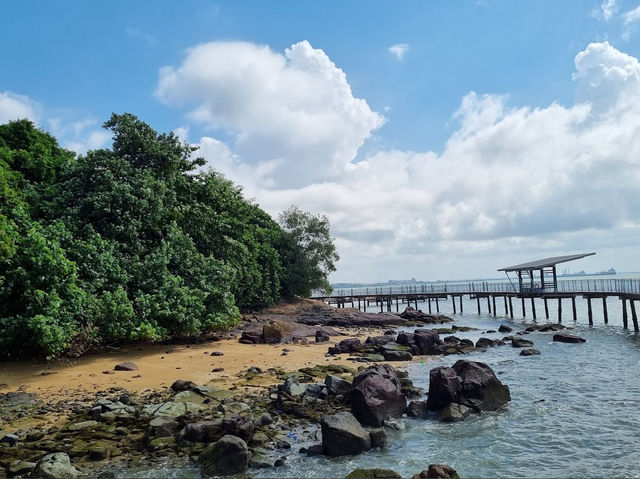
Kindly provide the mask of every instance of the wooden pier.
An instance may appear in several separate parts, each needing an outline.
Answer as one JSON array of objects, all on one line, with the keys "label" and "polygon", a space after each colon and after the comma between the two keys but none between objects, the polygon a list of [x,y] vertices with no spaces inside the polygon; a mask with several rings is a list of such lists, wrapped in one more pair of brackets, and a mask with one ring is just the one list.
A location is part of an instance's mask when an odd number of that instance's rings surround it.
[{"label": "wooden pier", "polygon": [[[418,303],[426,303],[429,314],[439,313],[441,302],[451,301],[454,315],[458,312],[463,313],[463,296],[476,300],[477,313],[481,314],[485,302],[488,313],[497,316],[499,308],[504,308],[504,315],[511,318],[515,317],[514,304],[520,303],[521,317],[526,317],[529,312],[534,320],[538,318],[535,299],[543,300],[545,318],[549,319],[549,302],[557,302],[557,320],[560,324],[563,319],[563,305],[570,301],[572,321],[577,321],[576,298],[584,298],[587,302],[587,313],[589,324],[594,325],[593,301],[602,301],[603,322],[609,324],[607,298],[615,297],[621,301],[623,328],[628,329],[630,319],[635,332],[640,332],[636,303],[640,298],[640,279],[602,279],[558,280],[556,273],[556,264],[581,258],[595,253],[549,258],[501,269],[506,272],[513,271],[518,274],[518,282],[462,282],[421,284],[420,285],[338,289],[332,295],[326,296],[317,295],[313,297],[343,309],[347,305],[364,311],[371,310],[383,312],[400,311],[400,305],[414,306],[418,310]],[[527,311],[527,302],[530,307]]]}]

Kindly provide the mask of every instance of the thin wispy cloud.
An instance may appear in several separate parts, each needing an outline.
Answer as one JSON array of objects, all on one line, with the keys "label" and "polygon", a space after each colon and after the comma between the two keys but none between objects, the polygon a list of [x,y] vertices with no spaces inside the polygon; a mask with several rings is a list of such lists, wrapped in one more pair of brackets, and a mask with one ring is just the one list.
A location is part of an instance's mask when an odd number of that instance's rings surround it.
[{"label": "thin wispy cloud", "polygon": [[625,25],[629,25],[636,22],[640,21],[640,6],[638,6],[638,7],[625,13],[623,16]]},{"label": "thin wispy cloud", "polygon": [[608,21],[617,13],[618,9],[617,0],[603,0],[600,8],[596,8],[592,11],[591,16],[602,19]]},{"label": "thin wispy cloud", "polygon": [[388,51],[397,57],[398,60],[402,60],[406,53],[408,52],[409,48],[409,44],[405,43],[398,43],[400,44],[395,44],[388,48]]},{"label": "thin wispy cloud", "polygon": [[136,38],[141,39],[145,42],[150,46],[155,46],[158,42],[155,37],[135,28],[127,27],[125,31],[127,35]]}]

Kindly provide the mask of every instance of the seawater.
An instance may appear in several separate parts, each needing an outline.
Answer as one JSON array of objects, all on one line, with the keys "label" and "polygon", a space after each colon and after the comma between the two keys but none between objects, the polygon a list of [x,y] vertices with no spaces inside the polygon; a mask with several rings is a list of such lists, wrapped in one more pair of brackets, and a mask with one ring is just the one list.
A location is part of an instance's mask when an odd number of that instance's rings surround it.
[{"label": "seawater", "polygon": [[[425,469],[432,462],[452,465],[464,477],[522,477],[526,478],[603,477],[640,477],[640,335],[622,329],[620,301],[608,300],[610,324],[604,326],[600,301],[594,301],[594,327],[587,324],[586,301],[579,298],[577,302],[579,319],[575,324],[571,319],[570,300],[563,304],[563,323],[588,341],[582,345],[552,342],[553,333],[533,333],[526,335],[541,352],[541,356],[523,357],[510,344],[463,356],[417,357],[407,368],[415,385],[428,389],[430,368],[451,364],[462,358],[486,363],[493,368],[500,380],[510,387],[512,400],[504,410],[473,416],[461,423],[441,424],[433,419],[417,420],[406,418],[400,420],[406,429],[389,433],[389,448],[383,451],[373,450],[361,455],[338,458],[308,457],[298,453],[299,448],[319,442],[317,427],[295,432],[292,450],[279,452],[273,457],[287,456],[286,466],[275,469],[250,470],[251,477],[343,477],[356,467],[393,469],[406,478]],[[510,319],[499,314],[505,312],[500,301],[497,316],[477,313],[475,300],[464,299],[464,314],[452,314],[451,302],[441,304],[441,312],[453,316],[456,325],[475,327],[476,331],[455,334],[476,341],[479,337],[501,338],[503,333],[484,333],[505,324],[518,331],[533,323],[528,299],[526,303],[528,318]],[[197,469],[193,467],[163,469],[163,475],[199,477]],[[556,322],[555,301],[549,303],[551,320],[544,319],[544,309],[541,300],[537,305],[538,323]],[[521,316],[519,299],[513,309]],[[486,301],[481,305],[486,312]]]}]

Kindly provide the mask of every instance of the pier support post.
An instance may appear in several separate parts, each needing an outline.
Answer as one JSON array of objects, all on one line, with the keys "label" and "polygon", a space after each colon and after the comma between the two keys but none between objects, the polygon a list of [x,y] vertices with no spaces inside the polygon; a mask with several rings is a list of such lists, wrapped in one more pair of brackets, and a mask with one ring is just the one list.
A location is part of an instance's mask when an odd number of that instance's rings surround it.
[{"label": "pier support post", "polygon": [[361,300],[362,299],[358,298],[358,310],[362,309],[361,308]]},{"label": "pier support post", "polygon": [[495,296],[496,295],[492,296],[493,309],[493,313],[494,317],[497,315],[496,306]]},{"label": "pier support post", "polygon": [[506,317],[508,314],[507,297],[503,296],[504,303],[505,315]]},{"label": "pier support post", "polygon": [[510,296],[508,297],[509,309],[509,313],[511,318],[515,317],[514,316],[513,312],[512,297]]},{"label": "pier support post", "polygon": [[587,297],[588,313],[588,318],[590,327],[591,326],[593,326],[593,317],[592,308],[591,297]]},{"label": "pier support post", "polygon": [[459,298],[459,302],[460,312],[462,315],[463,311],[463,297],[462,294]]},{"label": "pier support post", "polygon": [[633,299],[630,299],[631,313],[632,311],[632,317],[635,333],[640,332],[637,315],[636,313],[635,302]]},{"label": "pier support post", "polygon": [[531,303],[532,313],[534,321],[537,319],[536,309],[534,299],[534,297],[531,297]]},{"label": "pier support post", "polygon": [[491,308],[490,297],[488,296],[486,297],[487,301],[488,314],[491,314]]},{"label": "pier support post", "polygon": [[477,304],[477,310],[479,316],[481,313],[480,299],[479,296],[476,296]]},{"label": "pier support post", "polygon": [[455,296],[452,295],[451,297],[452,299],[453,308],[453,312],[455,315],[457,311],[456,310]]},{"label": "pier support post", "polygon": [[550,319],[549,318],[548,301],[546,297],[545,296],[544,301],[545,315],[546,319]]},{"label": "pier support post", "polygon": [[573,321],[575,322],[577,321],[576,302],[575,297],[572,297],[572,305]]},{"label": "pier support post", "polygon": [[436,303],[436,312],[438,313],[440,312],[439,308],[439,304],[437,296],[435,299]]},{"label": "pier support post", "polygon": [[524,317],[526,317],[525,301],[524,297],[521,297],[522,315]]},{"label": "pier support post", "polygon": [[562,298],[559,297],[558,300],[558,323],[561,323],[562,321]]},{"label": "pier support post", "polygon": [[363,302],[364,310],[365,313],[367,310],[367,306],[369,302],[369,301],[366,297]]},{"label": "pier support post", "polygon": [[428,309],[430,315],[432,313],[431,304],[431,299],[429,296],[428,301]]},{"label": "pier support post", "polygon": [[381,297],[380,302],[380,311],[382,314],[383,310],[383,300]]},{"label": "pier support post", "polygon": [[626,302],[626,298],[622,298],[622,302],[623,320],[623,325],[624,329],[628,329],[628,316]]},{"label": "pier support post", "polygon": [[606,297],[607,296],[603,296],[602,300],[603,304],[603,310],[604,320],[605,324],[608,324],[608,315]]}]

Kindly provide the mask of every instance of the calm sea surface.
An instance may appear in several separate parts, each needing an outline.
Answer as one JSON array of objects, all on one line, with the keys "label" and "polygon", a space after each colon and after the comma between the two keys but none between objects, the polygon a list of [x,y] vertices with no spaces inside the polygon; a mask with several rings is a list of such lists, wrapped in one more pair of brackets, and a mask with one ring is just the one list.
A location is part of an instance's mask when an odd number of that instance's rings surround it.
[{"label": "calm sea surface", "polygon": [[[429,369],[439,365],[451,365],[461,357],[488,363],[511,390],[512,400],[506,410],[475,416],[458,424],[441,424],[433,420],[402,419],[405,430],[390,432],[389,447],[386,451],[371,451],[359,456],[334,459],[302,456],[297,453],[298,448],[320,442],[317,430],[295,431],[297,439],[288,455],[287,464],[282,468],[250,471],[251,477],[343,477],[356,467],[393,469],[408,478],[434,463],[450,464],[464,477],[527,477],[538,478],[559,477],[640,477],[640,335],[622,329],[621,301],[612,298],[608,300],[609,325],[604,326],[601,299],[593,302],[595,326],[587,325],[586,299],[578,298],[578,322],[571,321],[570,300],[563,303],[563,323],[588,341],[584,344],[573,345],[552,342],[552,333],[533,333],[526,336],[541,352],[540,356],[520,357],[519,350],[508,345],[469,355],[415,359],[408,369],[415,385],[428,389]],[[463,314],[454,315],[456,324],[476,327],[479,331],[455,334],[459,337],[475,340],[482,336],[499,339],[503,334],[482,332],[506,324],[518,331],[532,323],[530,300],[526,304],[528,317],[511,320],[505,318],[502,300],[497,301],[498,318],[486,314],[486,301],[481,305],[485,314],[478,315],[475,300],[465,299]],[[161,475],[200,477],[196,467],[162,469]],[[536,303],[539,323],[545,323],[543,302]],[[441,303],[441,313],[452,315],[451,301]],[[549,301],[551,321],[555,321],[557,301]],[[139,477],[160,473],[158,468],[151,471],[138,471]],[[514,300],[514,312],[521,316],[520,302]]]}]

